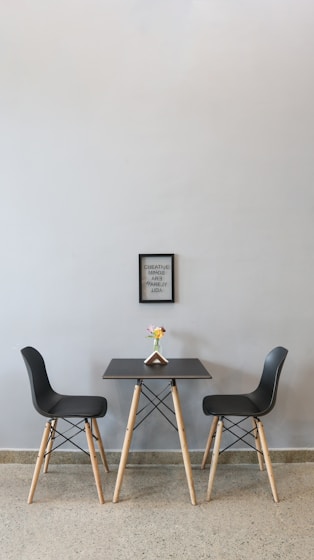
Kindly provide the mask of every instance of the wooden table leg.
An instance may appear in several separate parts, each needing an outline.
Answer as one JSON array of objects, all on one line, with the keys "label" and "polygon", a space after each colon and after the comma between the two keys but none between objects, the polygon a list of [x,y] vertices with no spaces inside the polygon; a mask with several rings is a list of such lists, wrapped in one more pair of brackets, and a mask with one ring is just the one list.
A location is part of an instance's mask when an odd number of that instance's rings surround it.
[{"label": "wooden table leg", "polygon": [[113,498],[113,502],[116,503],[119,501],[119,496],[124,474],[132,438],[140,396],[142,388],[140,381],[135,386],[131,405],[129,415],[121,456],[119,465]]},{"label": "wooden table leg", "polygon": [[193,479],[192,474],[192,470],[186,435],[181,407],[179,397],[178,390],[176,385],[175,380],[172,380],[172,395],[178,430],[182,452],[185,470],[191,499],[192,505],[196,505],[196,497]]}]

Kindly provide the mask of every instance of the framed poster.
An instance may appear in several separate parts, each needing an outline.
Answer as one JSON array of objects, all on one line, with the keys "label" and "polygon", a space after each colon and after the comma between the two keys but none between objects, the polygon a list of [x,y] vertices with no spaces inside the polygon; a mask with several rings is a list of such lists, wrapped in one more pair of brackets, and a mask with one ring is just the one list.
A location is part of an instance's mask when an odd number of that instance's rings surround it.
[{"label": "framed poster", "polygon": [[139,303],[157,303],[174,302],[174,254],[139,254]]}]

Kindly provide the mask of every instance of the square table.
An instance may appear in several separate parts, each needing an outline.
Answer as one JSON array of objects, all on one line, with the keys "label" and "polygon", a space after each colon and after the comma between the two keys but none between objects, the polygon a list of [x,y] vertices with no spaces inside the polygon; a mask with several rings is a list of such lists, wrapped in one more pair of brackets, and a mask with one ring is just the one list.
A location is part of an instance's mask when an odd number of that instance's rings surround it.
[{"label": "square table", "polygon": [[[114,503],[118,502],[129,451],[132,439],[133,431],[137,426],[135,425],[137,416],[139,414],[138,407],[143,387],[153,396],[145,395],[150,402],[153,408],[139,423],[142,423],[153,410],[157,409],[178,431],[187,481],[192,504],[196,506],[196,499],[190,458],[178,390],[176,381],[187,379],[211,379],[211,375],[197,358],[182,358],[180,359],[169,359],[168,363],[164,365],[157,363],[146,365],[142,359],[112,359],[103,375],[103,379],[135,379],[136,383],[130,408],[129,415],[117,476],[113,499]],[[153,379],[169,380],[170,384],[174,411],[164,402],[169,393],[160,398],[162,392],[157,394],[147,387],[146,382]],[[177,427],[170,421],[164,411],[174,413]]]}]

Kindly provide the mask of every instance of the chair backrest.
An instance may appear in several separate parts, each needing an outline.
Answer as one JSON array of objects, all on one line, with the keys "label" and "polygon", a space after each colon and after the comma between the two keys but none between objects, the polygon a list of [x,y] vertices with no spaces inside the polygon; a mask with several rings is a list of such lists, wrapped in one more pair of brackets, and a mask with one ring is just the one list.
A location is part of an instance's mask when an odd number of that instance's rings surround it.
[{"label": "chair backrest", "polygon": [[30,381],[33,404],[36,410],[43,416],[50,417],[49,409],[60,399],[60,395],[53,390],[49,381],[44,360],[40,353],[34,347],[26,347],[21,350],[21,353],[25,362]]},{"label": "chair backrest", "polygon": [[283,365],[289,350],[279,346],[270,351],[266,357],[260,382],[257,388],[250,396],[250,397],[257,405],[259,409],[259,415],[264,415],[271,411],[275,405],[277,394],[279,380]]}]

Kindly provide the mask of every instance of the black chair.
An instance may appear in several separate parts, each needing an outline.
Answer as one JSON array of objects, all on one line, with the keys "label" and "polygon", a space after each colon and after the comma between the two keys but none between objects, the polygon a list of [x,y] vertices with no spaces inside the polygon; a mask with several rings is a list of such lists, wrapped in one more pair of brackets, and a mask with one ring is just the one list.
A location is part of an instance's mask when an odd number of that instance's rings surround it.
[{"label": "black chair", "polygon": [[[269,413],[275,405],[280,374],[288,352],[284,347],[277,347],[270,351],[265,360],[263,371],[258,387],[252,393],[230,395],[226,394],[205,396],[203,400],[203,414],[214,416],[211,426],[202,462],[201,468],[204,470],[214,436],[215,440],[211,461],[207,494],[207,500],[210,500],[213,484],[218,462],[219,455],[224,451],[239,441],[243,442],[256,450],[260,469],[264,469],[263,458],[265,463],[273,496],[275,502],[279,501],[265,433],[260,417]],[[220,449],[222,434],[225,430],[230,432],[236,439],[224,449]],[[249,418],[251,418],[253,426],[251,430],[245,429],[241,424]],[[241,417],[240,420],[231,419],[230,417]]]},{"label": "black chair", "polygon": [[[34,472],[27,503],[32,503],[42,465],[44,461],[44,473],[47,473],[51,453],[65,443],[71,443],[76,447],[90,456],[100,504],[104,504],[104,498],[94,444],[94,438],[97,442],[101,458],[106,472],[109,470],[97,421],[97,418],[104,417],[107,411],[107,400],[100,396],[83,396],[63,395],[56,392],[51,388],[43,358],[39,352],[33,347],[26,347],[21,350],[29,376],[34,407],[43,416],[49,418],[45,426]],[[89,453],[80,447],[73,439],[79,434],[85,430]],[[62,432],[57,430],[58,419],[63,419],[66,423],[67,430]],[[75,422],[69,419],[76,419]]]}]

